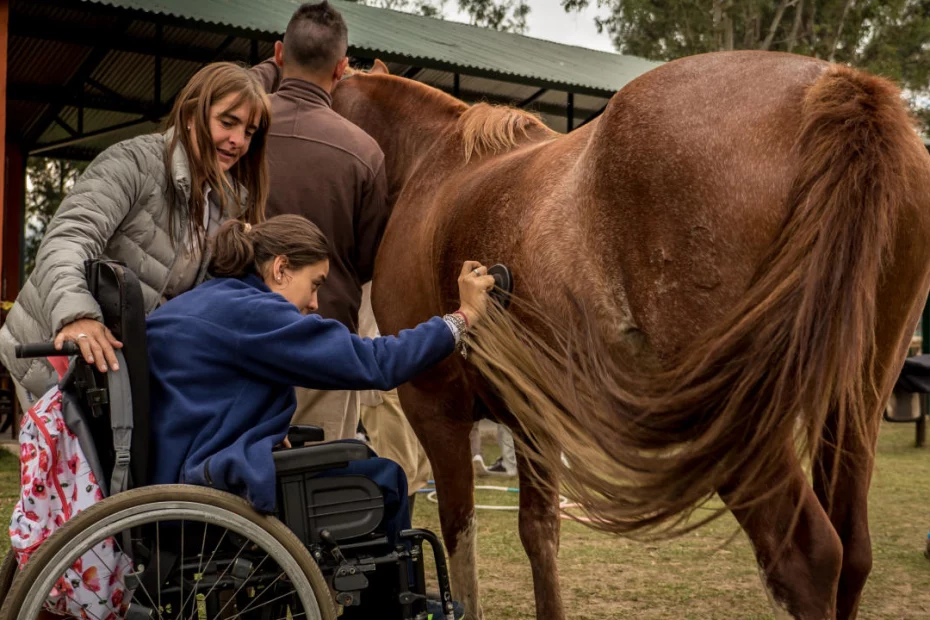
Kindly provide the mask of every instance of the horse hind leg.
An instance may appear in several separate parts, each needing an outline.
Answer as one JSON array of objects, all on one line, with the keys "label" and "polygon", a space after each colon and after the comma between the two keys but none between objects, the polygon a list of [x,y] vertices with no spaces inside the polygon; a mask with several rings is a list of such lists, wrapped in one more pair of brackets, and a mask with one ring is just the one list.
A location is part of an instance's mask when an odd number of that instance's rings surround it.
[{"label": "horse hind leg", "polygon": [[[519,478],[519,528],[520,538],[531,564],[536,606],[536,618],[548,620],[565,620],[559,581],[557,561],[561,520],[559,509],[559,496],[554,490],[555,484],[541,485],[539,480],[528,473],[530,468],[519,446],[517,451]],[[549,476],[538,464],[535,472],[540,476]]]},{"label": "horse hind leg", "polygon": [[[861,432],[846,425],[845,433],[841,438],[838,410],[831,411],[825,422],[820,449],[813,462],[812,477],[813,488],[840,538],[843,548],[843,559],[837,596],[836,617],[840,620],[854,619],[857,615],[862,593],[872,567],[872,550],[868,519],[868,494],[874,467],[875,451],[882,422],[881,409],[885,402],[869,392],[865,405],[873,411]],[[901,250],[903,258],[889,265],[888,286],[879,291],[877,298],[883,300],[882,313],[876,321],[877,352],[874,381],[876,385],[887,385],[892,378],[888,374],[897,373],[924,301],[927,297],[924,274],[901,266],[903,260],[926,265],[930,258],[923,234],[918,227],[902,226],[900,234],[912,236],[909,241],[896,240],[897,247],[911,249]],[[835,445],[840,438],[841,452],[838,460]],[[896,309],[912,308],[909,314]],[[830,485],[834,477],[836,481],[831,494]]]},{"label": "horse hind leg", "polygon": [[[810,620],[833,620],[836,616],[836,598],[843,556],[843,550],[839,537],[809,484],[800,465],[794,457],[786,458],[783,469],[789,482],[784,493],[772,495],[750,508],[733,507],[724,488],[719,493],[728,504],[753,545],[766,590],[777,619]],[[800,508],[799,518],[787,542],[786,538],[797,508]]]},{"label": "horse hind leg", "polygon": [[474,497],[474,476],[471,459],[469,436],[473,423],[470,416],[460,419],[464,399],[458,393],[454,396],[423,392],[407,384],[399,388],[403,408],[429,458],[437,491],[442,534],[448,557],[453,598],[465,607],[464,620],[483,620],[484,616],[480,605],[477,568],[477,526]]},{"label": "horse hind leg", "polygon": [[856,617],[862,592],[872,567],[872,552],[868,521],[868,493],[874,461],[874,448],[881,419],[876,413],[874,427],[866,441],[868,445],[857,448],[852,440],[844,441],[842,454],[838,463],[840,469],[832,495],[828,491],[833,476],[835,451],[833,445],[836,429],[835,417],[828,418],[821,450],[813,465],[813,488],[841,540],[843,548],[843,559],[837,597],[837,620],[848,620]]}]

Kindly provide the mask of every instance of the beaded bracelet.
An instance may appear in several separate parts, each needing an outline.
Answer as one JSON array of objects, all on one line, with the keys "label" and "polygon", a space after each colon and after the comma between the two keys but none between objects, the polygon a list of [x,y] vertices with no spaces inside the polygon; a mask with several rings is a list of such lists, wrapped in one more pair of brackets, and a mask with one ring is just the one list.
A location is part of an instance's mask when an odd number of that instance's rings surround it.
[{"label": "beaded bracelet", "polygon": [[451,314],[461,317],[464,322],[466,332],[470,327],[469,323],[468,318],[465,314],[465,313],[460,310],[457,310]]},{"label": "beaded bracelet", "polygon": [[443,319],[449,327],[452,332],[456,346],[458,346],[463,336],[467,329],[467,321],[457,313],[453,313],[451,314],[446,314]]}]

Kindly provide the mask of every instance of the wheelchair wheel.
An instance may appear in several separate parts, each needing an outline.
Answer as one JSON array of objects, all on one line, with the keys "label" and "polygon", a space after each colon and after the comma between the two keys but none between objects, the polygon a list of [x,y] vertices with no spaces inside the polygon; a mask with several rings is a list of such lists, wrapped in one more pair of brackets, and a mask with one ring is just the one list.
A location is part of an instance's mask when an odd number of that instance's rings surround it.
[{"label": "wheelchair wheel", "polygon": [[[123,538],[131,531],[135,570],[145,564],[138,582],[115,567],[99,575],[103,584],[107,575],[132,594],[132,605],[161,620],[193,618],[197,620],[299,618],[303,620],[335,620],[332,598],[322,574],[303,544],[277,519],[257,513],[241,498],[211,489],[184,485],[163,485],[127,491],[100,502],[74,517],[45,541],[14,580],[0,611],[0,620],[34,620],[42,614],[44,600],[63,578],[66,584],[80,578],[72,568],[78,559],[94,553],[101,542],[112,542],[112,549],[123,551]],[[125,600],[121,608],[115,607],[96,620],[119,617],[125,613]]]},{"label": "wheelchair wheel", "polygon": [[13,551],[10,549],[0,564],[0,603],[5,599],[9,591],[17,571],[17,565]]}]

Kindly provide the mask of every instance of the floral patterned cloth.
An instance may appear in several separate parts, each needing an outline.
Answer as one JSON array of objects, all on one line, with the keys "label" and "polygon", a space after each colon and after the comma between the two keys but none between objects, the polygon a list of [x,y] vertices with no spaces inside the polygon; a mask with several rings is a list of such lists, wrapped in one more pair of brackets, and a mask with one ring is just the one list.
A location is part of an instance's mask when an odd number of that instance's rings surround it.
[{"label": "floral patterned cloth", "polygon": [[[66,426],[62,413],[60,390],[56,387],[39,399],[23,419],[19,437],[21,462],[21,497],[14,509],[9,530],[12,546],[20,568],[24,567],[30,557],[53,532],[78,513],[103,499],[103,494],[85,457],[77,438]],[[129,558],[116,548],[113,538],[108,538],[83,555],[60,578],[48,597],[45,606],[49,610],[82,618],[114,620],[124,614],[131,596],[123,581],[123,576],[131,564]]]}]

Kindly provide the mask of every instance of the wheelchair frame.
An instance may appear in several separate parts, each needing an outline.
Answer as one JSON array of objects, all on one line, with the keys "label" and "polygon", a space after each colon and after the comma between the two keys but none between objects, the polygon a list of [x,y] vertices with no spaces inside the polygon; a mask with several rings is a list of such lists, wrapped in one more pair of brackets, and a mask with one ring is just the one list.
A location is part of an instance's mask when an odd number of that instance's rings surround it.
[{"label": "wheelchair frame", "polygon": [[[325,472],[371,457],[366,446],[355,443],[334,443],[300,446],[301,441],[324,438],[316,427],[291,427],[292,448],[275,452],[279,504],[275,516],[258,514],[245,500],[224,491],[187,485],[132,485],[132,489],[115,493],[71,519],[49,537],[10,583],[12,552],[0,569],[0,596],[9,584],[0,612],[0,620],[36,618],[47,594],[80,555],[102,540],[122,541],[121,550],[132,557],[132,570],[125,575],[129,587],[147,594],[151,607],[135,602],[120,613],[130,619],[187,617],[185,585],[227,592],[227,600],[193,602],[198,620],[210,617],[252,617],[271,620],[267,613],[249,613],[250,603],[239,603],[246,591],[271,587],[260,569],[269,556],[282,571],[277,579],[293,585],[306,619],[334,619],[333,598],[342,607],[345,620],[376,617],[388,620],[426,620],[427,610],[423,542],[431,546],[438,579],[443,618],[453,620],[453,608],[443,547],[435,534],[426,530],[404,530],[392,541],[379,527],[384,511],[384,500],[375,482],[363,476],[325,477]],[[128,461],[114,455],[108,377],[76,357],[61,384],[63,396],[74,401],[91,433],[94,453],[108,475],[120,461],[129,466],[131,480],[145,482],[148,470],[148,376],[141,288],[135,275],[119,263],[97,259],[86,264],[89,285],[104,314],[104,322],[123,343],[127,357],[133,413],[132,445]],[[200,553],[187,557],[185,523],[202,523],[203,538]],[[225,527],[225,532],[204,564],[209,527]],[[62,355],[46,345],[25,345],[25,356]],[[162,595],[175,597],[179,587],[181,607],[172,612],[163,603]],[[226,556],[226,533],[236,542],[243,541],[234,557]],[[161,546],[162,523],[167,523],[168,550]],[[266,554],[257,567],[252,559],[254,548]],[[287,606],[285,618],[296,617]],[[148,592],[158,590],[157,602]],[[182,523],[178,538],[176,522]]]}]

